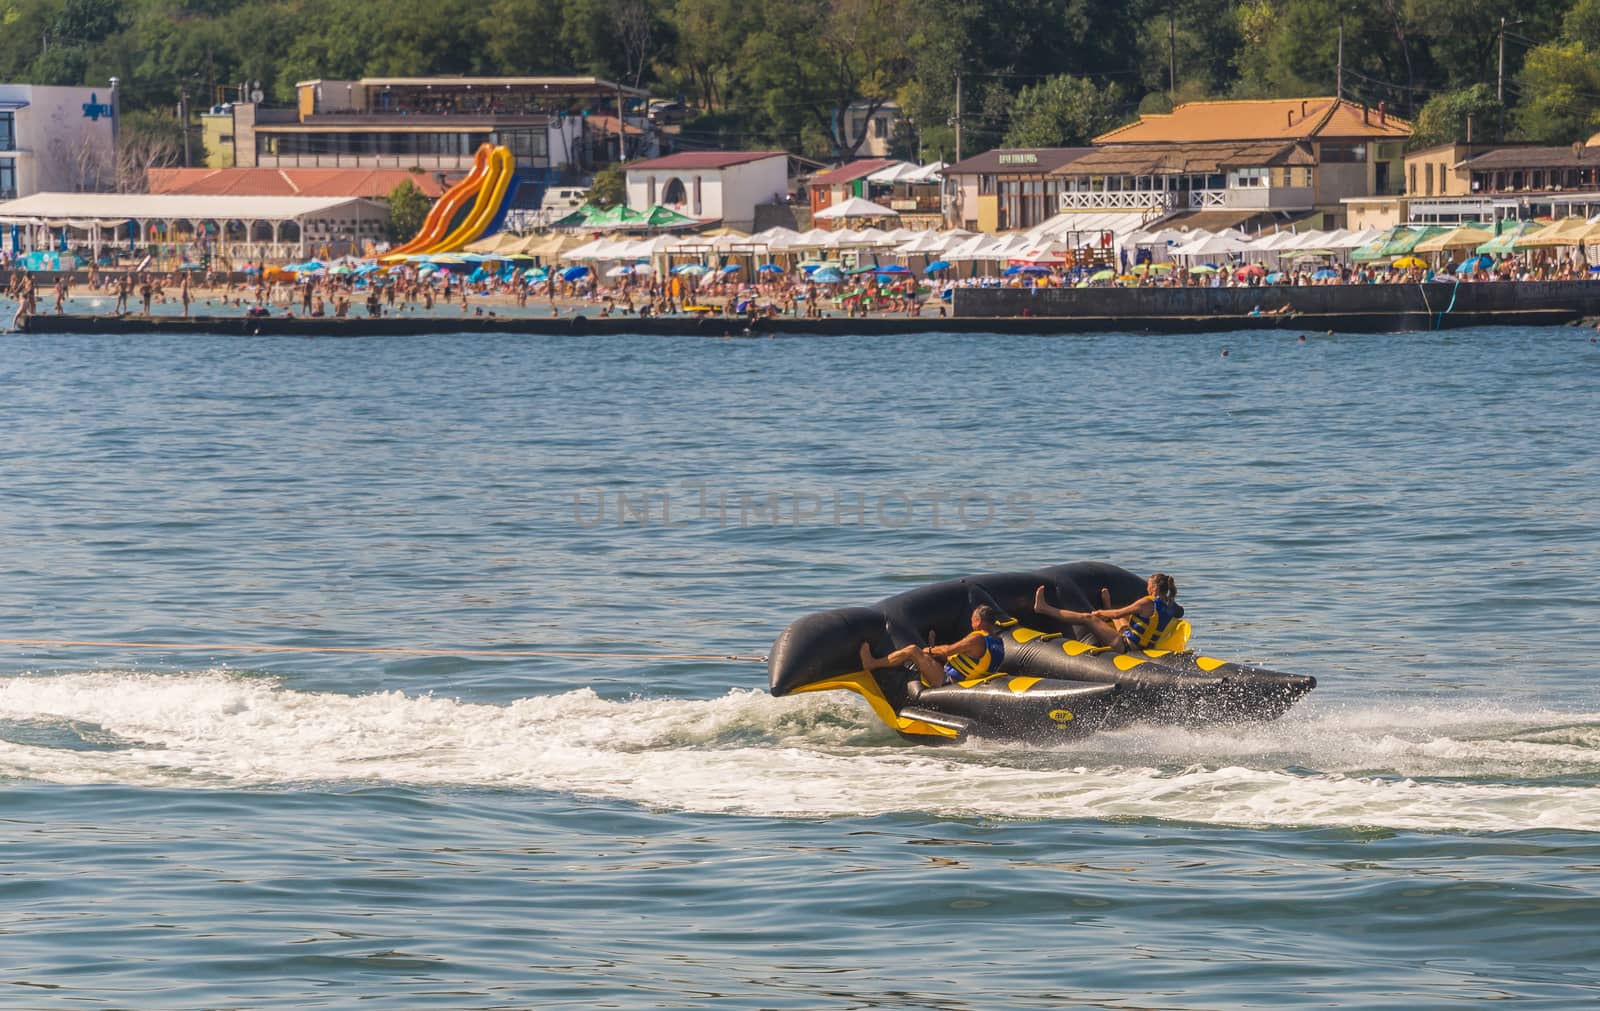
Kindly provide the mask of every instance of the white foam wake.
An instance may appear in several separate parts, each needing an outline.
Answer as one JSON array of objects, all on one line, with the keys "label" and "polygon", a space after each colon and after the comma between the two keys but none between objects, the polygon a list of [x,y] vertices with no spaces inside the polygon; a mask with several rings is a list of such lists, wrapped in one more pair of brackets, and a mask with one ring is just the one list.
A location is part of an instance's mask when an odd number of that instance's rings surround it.
[{"label": "white foam wake", "polygon": [[1600,715],[1436,707],[1342,709],[1305,704],[1278,723],[1207,731],[1133,727],[1049,749],[978,743],[952,748],[905,747],[854,698],[837,695],[777,699],[741,689],[717,699],[608,701],[585,689],[497,706],[391,692],[359,696],[295,691],[270,680],[215,671],[177,675],[108,671],[0,679],[0,778],[71,784],[113,783],[166,788],[260,788],[367,783],[549,790],[690,811],[783,816],[866,816],[895,812],[1006,818],[1166,819],[1207,823],[1497,831],[1536,828],[1600,831]]}]

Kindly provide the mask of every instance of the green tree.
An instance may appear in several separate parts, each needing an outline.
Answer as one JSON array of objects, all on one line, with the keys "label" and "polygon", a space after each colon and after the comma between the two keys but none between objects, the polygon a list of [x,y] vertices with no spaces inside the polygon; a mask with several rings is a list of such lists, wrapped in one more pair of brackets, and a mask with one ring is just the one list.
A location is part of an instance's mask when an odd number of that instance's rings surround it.
[{"label": "green tree", "polygon": [[388,210],[387,234],[391,241],[400,242],[408,240],[420,230],[433,203],[411,180],[405,180],[391,190],[386,199]]},{"label": "green tree", "polygon": [[1011,124],[1004,137],[1004,145],[1010,147],[1063,147],[1087,144],[1094,137],[1126,121],[1127,117],[1117,112],[1123,106],[1123,95],[1118,85],[1098,86],[1086,78],[1060,75],[1020,90],[1012,106]]},{"label": "green tree", "polygon": [[1493,90],[1486,84],[1477,84],[1466,88],[1433,96],[1425,103],[1416,118],[1410,145],[1415,150],[1439,144],[1466,140],[1470,131],[1474,141],[1493,138],[1501,109]]},{"label": "green tree", "polygon": [[1517,81],[1522,100],[1515,117],[1519,133],[1524,139],[1545,144],[1560,144],[1583,140],[1600,128],[1600,58],[1581,41],[1541,45],[1530,50]]},{"label": "green tree", "polygon": [[588,202],[604,208],[609,208],[626,203],[626,177],[624,165],[617,163],[613,163],[598,170],[595,174],[587,196]]}]

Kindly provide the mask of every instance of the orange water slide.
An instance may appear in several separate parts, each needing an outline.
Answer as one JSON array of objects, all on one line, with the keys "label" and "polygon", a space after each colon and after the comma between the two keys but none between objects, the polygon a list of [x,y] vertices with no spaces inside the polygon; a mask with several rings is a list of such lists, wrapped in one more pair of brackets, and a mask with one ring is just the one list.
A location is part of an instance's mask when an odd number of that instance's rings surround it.
[{"label": "orange water slide", "polygon": [[481,236],[496,218],[515,174],[515,160],[509,149],[502,146],[494,149],[490,156],[490,166],[476,197],[473,207],[464,221],[443,239],[426,249],[426,253],[450,253],[458,251]]},{"label": "orange water slide", "polygon": [[396,261],[410,254],[420,253],[444,237],[456,215],[467,202],[477,195],[491,168],[493,145],[483,143],[475,153],[473,167],[466,177],[441,195],[427,215],[422,227],[410,241],[392,249],[381,257],[382,262]]}]

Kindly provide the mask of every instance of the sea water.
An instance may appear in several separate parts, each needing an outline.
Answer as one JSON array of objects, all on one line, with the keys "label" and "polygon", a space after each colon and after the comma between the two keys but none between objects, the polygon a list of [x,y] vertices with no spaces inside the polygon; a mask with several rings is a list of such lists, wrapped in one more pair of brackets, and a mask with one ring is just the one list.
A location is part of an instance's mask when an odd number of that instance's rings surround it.
[{"label": "sea water", "polygon": [[[1297,1008],[1584,1007],[1600,999],[1600,589],[1600,468],[1594,455],[1600,350],[1583,329],[1498,330],[1355,337],[1291,331],[1190,337],[564,338],[251,339],[212,337],[6,337],[0,365],[0,760],[0,1006],[11,1008]],[[1205,651],[1319,678],[1319,688],[1280,721],[1245,727],[1124,729],[1049,748],[980,741],[941,749],[903,742],[852,695],[768,696],[761,657],[786,623],[813,610],[870,603],[924,582],[1083,559],[1172,573]]]}]

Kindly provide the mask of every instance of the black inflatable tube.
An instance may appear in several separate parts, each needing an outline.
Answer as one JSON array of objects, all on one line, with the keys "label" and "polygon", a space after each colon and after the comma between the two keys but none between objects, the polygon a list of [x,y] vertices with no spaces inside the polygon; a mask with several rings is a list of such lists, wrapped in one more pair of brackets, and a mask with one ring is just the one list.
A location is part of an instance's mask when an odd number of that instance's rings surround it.
[{"label": "black inflatable tube", "polygon": [[[1116,607],[1143,596],[1145,579],[1107,563],[1077,562],[1024,573],[994,573],[932,584],[885,599],[874,606],[841,608],[805,616],[783,630],[769,657],[769,690],[778,697],[802,691],[848,688],[863,695],[906,736],[918,739],[959,739],[968,735],[1052,739],[1140,721],[1187,723],[1274,719],[1315,686],[1315,678],[1272,671],[1188,652],[1137,651],[1121,655],[1087,646],[1088,631],[1032,612],[1035,589],[1045,585],[1049,601],[1070,611],[1099,608],[1102,587]],[[878,657],[909,643],[953,642],[969,632],[971,610],[981,604],[992,604],[1006,617],[1004,674],[962,687],[924,688],[914,670],[897,668],[862,673],[858,650],[864,641]]]}]

